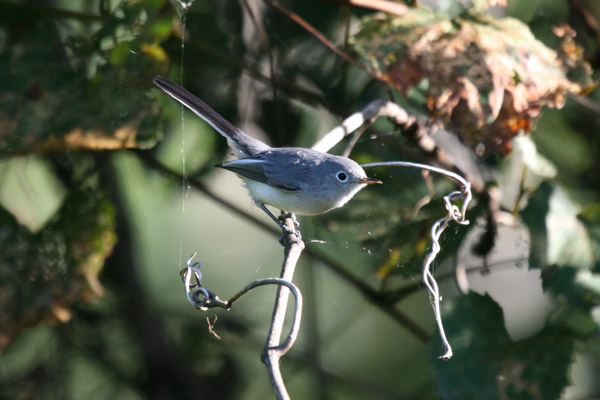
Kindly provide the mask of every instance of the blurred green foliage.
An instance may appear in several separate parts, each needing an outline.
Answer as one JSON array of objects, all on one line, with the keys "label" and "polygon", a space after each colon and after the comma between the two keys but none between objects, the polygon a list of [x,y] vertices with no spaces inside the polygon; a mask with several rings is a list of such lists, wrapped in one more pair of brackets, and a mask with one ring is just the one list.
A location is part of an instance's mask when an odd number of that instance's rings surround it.
[{"label": "blurred green foliage", "polygon": [[[0,399],[271,398],[272,392],[259,358],[272,306],[273,291],[258,292],[228,313],[207,314],[223,341],[218,341],[208,332],[206,318],[187,304],[177,271],[189,254],[198,250],[210,288],[224,298],[257,277],[277,275],[282,253],[276,239],[188,188],[187,181],[176,177],[184,167],[189,179],[198,179],[251,214],[259,214],[233,177],[213,172],[228,151],[224,140],[151,86],[157,73],[181,83],[235,124],[276,146],[310,146],[316,138],[374,99],[390,95],[408,111],[427,114],[427,82],[419,81],[406,97],[331,53],[325,46],[278,11],[259,1],[249,2],[257,18],[253,21],[240,0],[196,1],[186,8],[176,0],[0,1]],[[598,93],[592,92],[586,100],[568,99],[564,109],[540,110],[529,136],[517,136],[511,155],[479,158],[455,140],[450,146],[431,130],[439,147],[455,159],[457,171],[480,181],[467,227],[453,226],[444,233],[436,265],[444,299],[442,312],[455,356],[449,361],[438,361],[440,345],[421,278],[422,263],[430,247],[430,226],[445,214],[442,196],[455,189],[453,182],[413,170],[372,170],[386,184],[363,191],[344,208],[300,223],[308,247],[298,271],[298,283],[305,296],[304,324],[296,348],[283,359],[283,374],[293,398],[352,399],[542,399],[598,397],[600,371],[598,337],[600,322],[600,189]],[[476,275],[493,283],[503,271],[488,260],[515,249],[498,249],[498,225],[508,222],[528,231],[525,255],[529,269],[541,275],[528,293],[518,293],[509,286],[500,288],[527,308],[534,293],[545,291],[544,323],[526,337],[515,337],[506,324],[507,316],[501,300],[478,289],[470,278]],[[568,22],[574,29],[582,56],[596,73],[600,64],[597,22],[600,10],[593,1],[567,3],[555,0],[528,4],[509,1],[507,14],[524,22],[515,32],[505,23],[498,23],[506,36],[529,30],[538,41],[560,53],[561,42],[552,33],[552,28]],[[366,20],[371,30],[358,36],[366,45],[387,42],[385,25],[374,25],[373,11],[328,2],[290,1],[284,4],[344,49]],[[401,131],[389,121],[377,120],[358,140],[351,156],[359,162],[406,159],[439,164],[438,154],[419,147],[418,132]],[[469,14],[456,1],[437,10],[437,17],[455,27],[472,18],[482,30],[495,19]],[[478,265],[468,265],[466,278],[458,275],[466,253],[474,254]],[[521,261],[508,258],[501,267],[518,274]],[[485,234],[469,242],[473,226],[483,227]],[[255,23],[261,23],[268,36],[268,44],[259,37]],[[176,175],[165,175],[151,159],[165,164]],[[439,75],[436,90],[444,92],[444,75]],[[457,288],[466,281],[472,291],[461,294]],[[479,87],[482,105],[491,90]]]}]

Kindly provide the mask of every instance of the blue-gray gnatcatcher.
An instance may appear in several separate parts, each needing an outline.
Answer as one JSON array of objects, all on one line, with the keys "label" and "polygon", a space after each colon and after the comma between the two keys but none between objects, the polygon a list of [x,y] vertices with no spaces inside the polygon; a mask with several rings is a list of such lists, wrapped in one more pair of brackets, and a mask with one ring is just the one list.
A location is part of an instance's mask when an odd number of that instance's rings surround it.
[{"label": "blue-gray gnatcatcher", "polygon": [[301,215],[318,215],[343,206],[348,201],[360,190],[368,184],[380,184],[380,180],[367,177],[365,171],[354,161],[346,157],[336,156],[306,148],[273,148],[261,141],[250,136],[230,123],[197,97],[184,88],[163,77],[157,76],[153,81],[158,87],[203,119],[226,138],[238,159],[220,164],[217,166],[237,173],[245,183],[255,203],[287,232],[287,228],[266,208],[265,204],[271,205],[285,211]]}]

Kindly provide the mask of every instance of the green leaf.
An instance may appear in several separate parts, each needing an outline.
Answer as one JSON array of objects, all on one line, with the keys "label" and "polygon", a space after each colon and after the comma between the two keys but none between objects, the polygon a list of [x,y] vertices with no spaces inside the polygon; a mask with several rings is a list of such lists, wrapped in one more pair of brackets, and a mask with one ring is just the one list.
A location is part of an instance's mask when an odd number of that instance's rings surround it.
[{"label": "green leaf", "polygon": [[[444,324],[447,335],[455,355],[448,361],[434,361],[434,367],[440,393],[444,399],[499,399],[499,394],[497,390],[497,379],[502,367],[502,361],[511,345],[511,340],[504,326],[502,309],[488,295],[482,296],[474,293],[459,297],[451,306],[444,308]],[[441,344],[438,334],[432,342],[432,354],[439,354]]]},{"label": "green leaf", "polygon": [[560,296],[567,300],[568,304],[575,306],[587,311],[600,304],[600,276],[597,274],[593,274],[588,270],[584,270],[573,267],[563,267],[553,266],[544,270],[542,276],[543,280],[544,290],[548,290],[556,296]]},{"label": "green leaf", "polygon": [[[166,60],[151,39],[164,36],[155,33],[147,37],[143,26],[148,10],[134,2],[123,2],[101,23],[92,23],[83,30],[80,25],[57,22],[43,13],[29,12],[29,6],[9,3],[0,15],[0,26],[4,27],[0,52],[0,74],[3,78],[3,95],[0,104],[0,157],[26,153],[50,152],[67,149],[85,149],[100,150],[152,146],[160,136],[157,120],[159,113],[154,99],[145,94],[151,87],[152,77],[164,69]],[[25,26],[13,23],[21,14],[29,17]]]},{"label": "green leaf", "polygon": [[121,66],[125,63],[127,58],[130,53],[132,44],[129,42],[121,42],[111,50],[108,57],[108,61],[113,65],[117,67]]},{"label": "green leaf", "polygon": [[[444,323],[449,340],[454,350],[454,357],[448,361],[435,360],[434,365],[435,373],[441,396],[445,399],[557,399],[568,382],[568,372],[572,356],[574,339],[568,330],[558,327],[548,327],[534,336],[514,343],[504,327],[502,310],[489,295],[482,296],[474,292],[456,299],[454,303],[445,309]],[[432,342],[432,354],[438,354],[441,343],[437,336]]]},{"label": "green leaf", "polygon": [[588,206],[584,208],[580,214],[580,216],[583,220],[585,222],[591,225],[600,225],[600,203],[595,203]]},{"label": "green leaf", "polygon": [[6,345],[11,338],[22,329],[38,322],[47,320],[64,323],[71,319],[71,304],[76,301],[90,302],[103,294],[103,289],[98,280],[98,275],[116,243],[114,210],[106,198],[90,189],[82,189],[70,191],[59,211],[48,225],[37,234],[32,234],[24,227],[20,225],[12,215],[0,207],[0,292],[4,295],[0,296],[0,335],[3,339],[1,345]]}]

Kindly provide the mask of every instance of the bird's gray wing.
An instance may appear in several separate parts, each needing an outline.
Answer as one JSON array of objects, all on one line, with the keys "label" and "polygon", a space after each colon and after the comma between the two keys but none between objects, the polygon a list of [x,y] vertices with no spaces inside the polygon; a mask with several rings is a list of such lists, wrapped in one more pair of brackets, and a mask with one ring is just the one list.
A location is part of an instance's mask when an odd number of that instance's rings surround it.
[{"label": "bird's gray wing", "polygon": [[259,157],[250,157],[231,161],[217,165],[217,167],[226,169],[236,173],[246,178],[265,183],[283,190],[292,191],[300,190],[299,186],[293,184],[289,179],[289,175],[286,174],[278,168],[273,168],[269,160]]}]

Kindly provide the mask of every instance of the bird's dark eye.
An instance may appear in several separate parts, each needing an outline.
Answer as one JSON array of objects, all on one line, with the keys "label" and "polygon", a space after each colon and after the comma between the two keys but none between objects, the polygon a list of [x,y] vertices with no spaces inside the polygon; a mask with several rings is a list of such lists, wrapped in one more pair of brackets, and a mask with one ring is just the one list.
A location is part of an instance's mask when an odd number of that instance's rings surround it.
[{"label": "bird's dark eye", "polygon": [[347,174],[345,172],[341,171],[336,174],[336,178],[341,182],[346,182],[348,178]]}]

